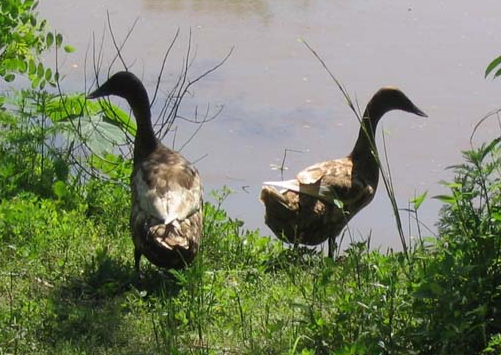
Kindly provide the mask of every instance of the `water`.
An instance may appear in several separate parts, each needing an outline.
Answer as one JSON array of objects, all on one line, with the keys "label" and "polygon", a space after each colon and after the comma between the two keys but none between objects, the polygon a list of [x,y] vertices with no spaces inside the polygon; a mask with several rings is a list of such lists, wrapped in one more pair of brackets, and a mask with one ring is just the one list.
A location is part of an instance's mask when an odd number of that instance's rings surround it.
[{"label": "water", "polygon": [[[205,125],[183,152],[190,161],[209,154],[197,163],[205,183],[206,191],[226,185],[235,191],[224,204],[231,217],[243,219],[247,228],[260,228],[265,235],[271,233],[263,223],[264,210],[258,199],[262,181],[280,179],[279,171],[271,169],[270,164],[280,165],[285,148],[304,152],[287,154],[285,178],[291,178],[301,169],[316,162],[344,156],[350,151],[357,135],[358,123],[347,107],[340,93],[318,62],[298,39],[305,39],[321,56],[363,108],[374,92],[383,85],[399,86],[430,118],[424,119],[401,112],[391,112],[384,117],[377,133],[379,148],[384,130],[397,200],[404,209],[411,197],[427,190],[429,197],[446,191],[437,182],[452,177],[445,167],[461,160],[461,151],[470,147],[469,137],[475,124],[486,112],[498,107],[501,102],[501,80],[485,80],[483,76],[486,64],[501,52],[500,1],[486,0],[481,5],[465,0],[378,1],[290,0],[128,0],[118,2],[109,0],[42,1],[40,12],[78,51],[62,58],[62,71],[67,74],[63,89],[70,91],[84,91],[91,78],[92,35],[99,41],[106,28],[106,17],[109,12],[115,35],[122,40],[137,17],[138,22],[122,54],[133,72],[143,77],[148,90],[152,93],[163,54],[177,30],[181,33],[168,62],[164,88],[168,89],[179,71],[181,56],[186,50],[190,29],[196,57],[192,68],[193,76],[215,65],[235,46],[232,56],[218,71],[201,81],[184,103],[183,114],[190,115],[198,104],[201,111],[208,102],[212,108],[224,104],[224,109],[217,119]],[[366,236],[372,233],[373,246],[400,248],[400,243],[385,188],[380,184],[375,200],[353,219],[350,226],[355,237]],[[420,212],[420,220],[434,230],[440,204],[437,200],[427,199]],[[499,135],[498,122],[490,121],[479,131],[478,142]],[[177,148],[197,127],[181,122],[175,141]],[[105,39],[104,69],[110,64],[114,51],[108,34]],[[165,141],[172,145],[173,134]],[[112,71],[121,70],[116,63]]]}]

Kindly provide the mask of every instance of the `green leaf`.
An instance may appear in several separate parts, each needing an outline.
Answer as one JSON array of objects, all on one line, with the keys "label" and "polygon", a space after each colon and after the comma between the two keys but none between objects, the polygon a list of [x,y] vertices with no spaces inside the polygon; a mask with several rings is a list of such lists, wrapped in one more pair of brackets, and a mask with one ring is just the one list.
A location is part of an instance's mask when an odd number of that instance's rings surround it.
[{"label": "green leaf", "polygon": [[32,77],[34,78],[30,78],[32,82],[32,89],[36,89],[39,86],[40,80],[38,77]]},{"label": "green leaf", "polygon": [[[493,152],[501,142],[501,137],[497,137],[499,138],[496,138],[486,146],[482,153],[481,158],[482,162],[487,155],[488,154]],[[500,70],[501,72],[501,69]]]},{"label": "green leaf", "polygon": [[73,46],[67,45],[65,46],[64,47],[64,51],[68,53],[72,53],[76,50],[75,49]]},{"label": "green leaf", "polygon": [[424,192],[424,193],[418,196],[411,200],[409,201],[414,204],[414,210],[416,210],[417,211],[425,199],[427,195],[427,191]]},{"label": "green leaf", "polygon": [[456,199],[454,196],[446,195],[438,195],[433,197],[435,199],[437,199],[445,203],[450,204],[456,204]]},{"label": "green leaf", "polygon": [[48,67],[45,71],[45,80],[50,81],[52,77],[52,70],[49,68]]},{"label": "green leaf", "polygon": [[30,75],[34,75],[35,74],[37,69],[36,68],[36,64],[34,60],[32,59],[29,60],[29,64],[28,67],[29,65],[28,71]]},{"label": "green leaf", "polygon": [[66,184],[62,181],[59,180],[55,182],[53,187],[55,195],[60,199],[61,199],[68,195],[68,190]]},{"label": "green leaf", "polygon": [[83,95],[64,95],[64,98],[60,97],[52,97],[46,104],[43,113],[47,114],[53,122],[66,121],[75,117],[81,116],[83,113],[83,108],[85,101]]},{"label": "green leaf", "polygon": [[497,222],[501,222],[501,213],[499,212],[493,212],[491,215],[491,220]]},{"label": "green leaf", "polygon": [[[107,120],[125,130],[132,135],[135,136],[137,128],[136,124],[132,118],[124,111],[116,106],[112,105],[103,105],[104,113]],[[91,104],[87,101],[87,105]]]},{"label": "green leaf", "polygon": [[487,68],[485,72],[485,77],[487,77],[497,66],[501,64],[501,56],[499,56],[490,63]]},{"label": "green leaf", "polygon": [[63,41],[63,37],[59,32],[56,36],[56,46],[59,47],[60,47]]},{"label": "green leaf", "polygon": [[37,69],[37,73],[36,73],[38,78],[40,79],[43,78],[44,74],[44,68],[42,63],[39,63]]},{"label": "green leaf", "polygon": [[9,59],[5,59],[2,64],[3,67],[8,71],[13,71],[17,69],[17,63],[15,60]]},{"label": "green leaf", "polygon": [[[68,127],[68,140],[79,140],[83,138],[85,142],[91,149],[93,153],[102,156],[107,153],[112,151],[117,144],[124,144],[126,141],[126,135],[120,128],[113,124],[103,121],[102,116],[84,116],[78,118],[79,122],[73,125],[65,122],[60,123]],[[74,132],[73,127],[75,126],[79,128],[79,132]]]},{"label": "green leaf", "polygon": [[53,46],[52,45],[54,42],[54,35],[52,33],[48,33],[46,37],[46,41],[47,47]]},{"label": "green leaf", "polygon": [[7,74],[4,78],[5,81],[7,82],[11,82],[15,79],[15,75],[13,74]]},{"label": "green leaf", "polygon": [[91,155],[88,160],[89,165],[94,169],[98,169],[103,173],[114,179],[119,180],[127,180],[132,172],[132,162],[120,156],[108,153],[102,157],[97,155]]},{"label": "green leaf", "polygon": [[18,62],[18,68],[19,72],[24,73],[26,73],[28,66],[27,62],[21,59],[19,59]]}]

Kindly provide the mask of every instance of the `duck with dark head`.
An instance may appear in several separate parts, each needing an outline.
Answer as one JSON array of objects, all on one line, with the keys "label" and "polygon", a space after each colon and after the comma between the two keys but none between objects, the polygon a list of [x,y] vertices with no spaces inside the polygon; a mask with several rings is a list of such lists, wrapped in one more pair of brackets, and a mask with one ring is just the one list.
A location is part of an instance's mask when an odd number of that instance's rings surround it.
[{"label": "duck with dark head", "polygon": [[197,169],[180,154],[164,146],[155,136],[151,119],[150,103],[146,89],[138,78],[130,72],[118,72],[86,97],[90,99],[111,95],[122,97],[128,102],[136,119],[137,127],[133,155],[133,171],[131,177],[132,204],[130,224],[135,251],[135,268],[138,273],[142,254],[156,266],[168,268],[180,268],[191,262],[197,254],[202,231],[202,212],[203,202],[202,197],[203,189]]},{"label": "duck with dark head", "polygon": [[[334,239],[354,216],[373,199],[378,185],[379,173],[376,144],[374,139],[377,125],[383,115],[392,110],[400,110],[426,117],[426,114],[413,104],[409,98],[399,89],[392,87],[384,87],[377,92],[368,103],[363,116],[357,140],[351,153],[344,158],[322,162],[308,167],[297,174],[296,178],[288,181],[264,182],[260,198],[265,206],[265,222],[279,239],[296,244],[317,245],[329,239],[329,255],[332,256]],[[278,192],[274,186],[282,189]]]}]

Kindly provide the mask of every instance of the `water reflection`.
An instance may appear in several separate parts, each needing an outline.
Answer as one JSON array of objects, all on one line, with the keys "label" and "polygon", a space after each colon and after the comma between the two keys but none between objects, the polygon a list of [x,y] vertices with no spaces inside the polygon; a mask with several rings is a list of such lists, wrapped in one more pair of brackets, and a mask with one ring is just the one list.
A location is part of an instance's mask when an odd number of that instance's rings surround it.
[{"label": "water reflection", "polygon": [[252,15],[259,16],[265,23],[269,21],[271,15],[270,5],[268,0],[254,0],[250,1],[240,0],[142,0],[145,9],[149,11],[160,11],[164,12],[169,11],[188,11],[194,13],[218,13],[229,14],[233,16],[242,17]]}]

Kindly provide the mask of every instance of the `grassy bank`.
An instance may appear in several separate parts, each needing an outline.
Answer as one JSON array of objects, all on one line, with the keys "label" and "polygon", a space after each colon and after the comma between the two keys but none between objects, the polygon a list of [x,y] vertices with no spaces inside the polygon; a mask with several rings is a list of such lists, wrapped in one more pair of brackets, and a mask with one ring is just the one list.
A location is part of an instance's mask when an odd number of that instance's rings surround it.
[{"label": "grassy bank", "polygon": [[134,278],[132,263],[132,244],[128,230],[129,192],[126,185],[97,179],[82,180],[69,174],[57,152],[40,154],[36,131],[18,123],[23,120],[2,112],[2,138],[0,145],[0,323],[0,354],[305,354],[501,354],[501,203],[498,140],[463,155],[466,160],[455,168],[455,179],[448,184],[451,193],[440,197],[446,205],[441,213],[438,239],[422,239],[410,248],[408,255],[370,250],[365,242],[352,245],[333,261],[312,250],[302,249],[293,250],[279,242],[242,228],[243,222],[229,218],[223,207],[228,191],[224,189],[217,194],[215,205],[206,204],[204,237],[200,255],[192,266],[182,271],[162,271],[143,261],[144,280]]}]

